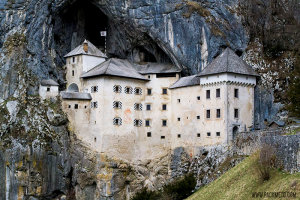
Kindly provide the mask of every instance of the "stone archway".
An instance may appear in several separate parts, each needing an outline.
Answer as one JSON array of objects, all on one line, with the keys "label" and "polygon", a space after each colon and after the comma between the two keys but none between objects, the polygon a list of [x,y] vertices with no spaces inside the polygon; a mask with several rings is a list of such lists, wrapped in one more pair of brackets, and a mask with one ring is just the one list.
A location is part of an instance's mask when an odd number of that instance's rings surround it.
[{"label": "stone archway", "polygon": [[234,126],[232,130],[232,134],[234,140],[235,139],[238,133],[238,126]]},{"label": "stone archway", "polygon": [[79,92],[79,88],[78,88],[77,84],[73,83],[71,84],[70,84],[67,90],[69,92]]}]

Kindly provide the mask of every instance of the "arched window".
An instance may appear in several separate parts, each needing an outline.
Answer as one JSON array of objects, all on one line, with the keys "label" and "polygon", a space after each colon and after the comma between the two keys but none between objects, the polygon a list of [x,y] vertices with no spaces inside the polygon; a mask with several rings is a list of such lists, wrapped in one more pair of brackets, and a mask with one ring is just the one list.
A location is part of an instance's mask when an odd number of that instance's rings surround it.
[{"label": "arched window", "polygon": [[128,86],[126,86],[125,89],[125,93],[128,94],[132,94],[133,90],[132,87]]},{"label": "arched window", "polygon": [[138,87],[137,86],[134,90],[134,93],[137,95],[142,95],[142,89]]},{"label": "arched window", "polygon": [[77,84],[73,83],[71,84],[70,84],[67,90],[69,92],[79,92],[79,90]]},{"label": "arched window", "polygon": [[134,110],[142,110],[142,104],[140,103],[135,103],[134,106]]},{"label": "arched window", "polygon": [[114,85],[113,90],[115,93],[121,93],[122,89],[123,88],[119,85]]},{"label": "arched window", "polygon": [[122,119],[119,117],[115,117],[113,120],[113,125],[118,125],[118,126],[122,125]]},{"label": "arched window", "polygon": [[122,109],[122,102],[118,101],[114,101],[113,104],[113,108],[120,109]]}]

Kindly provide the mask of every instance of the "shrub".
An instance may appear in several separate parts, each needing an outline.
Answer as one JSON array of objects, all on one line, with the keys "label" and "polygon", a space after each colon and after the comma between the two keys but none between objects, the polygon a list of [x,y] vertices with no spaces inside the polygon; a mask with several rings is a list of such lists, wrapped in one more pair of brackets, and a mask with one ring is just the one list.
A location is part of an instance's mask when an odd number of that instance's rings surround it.
[{"label": "shrub", "polygon": [[193,191],[195,188],[196,184],[196,180],[192,173],[187,175],[183,177],[185,178],[179,179],[165,186],[163,190],[166,195],[170,197],[170,199],[175,200],[181,200],[189,196],[193,193]]},{"label": "shrub", "polygon": [[263,145],[257,157],[256,163],[255,165],[255,169],[257,173],[258,177],[261,181],[266,181],[270,179],[271,171],[275,166],[276,162],[276,160],[275,151],[273,147],[269,145]]},{"label": "shrub", "polygon": [[147,188],[143,188],[143,189],[135,194],[131,199],[132,200],[156,200],[160,198],[160,195],[156,192],[147,190]]}]

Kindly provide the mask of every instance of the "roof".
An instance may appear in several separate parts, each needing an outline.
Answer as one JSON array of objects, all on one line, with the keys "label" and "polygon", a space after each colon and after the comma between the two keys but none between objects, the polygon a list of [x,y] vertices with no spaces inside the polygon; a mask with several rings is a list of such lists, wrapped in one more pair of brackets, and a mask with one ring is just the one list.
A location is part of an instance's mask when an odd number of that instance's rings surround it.
[{"label": "roof", "polygon": [[193,75],[191,76],[183,77],[181,78],[177,81],[170,87],[169,88],[169,89],[173,89],[178,88],[190,86],[199,85],[200,83],[200,79],[197,75]]},{"label": "roof", "polygon": [[181,72],[181,69],[180,69],[175,66],[171,64],[159,63],[154,63],[148,62],[150,63],[142,64],[134,64],[135,69],[140,73],[143,74],[152,74],[169,73],[177,73]]},{"label": "roof", "polygon": [[286,124],[285,123],[284,121],[273,121],[268,125],[270,126],[275,123],[276,124],[280,127],[282,127]]},{"label": "roof", "polygon": [[[74,49],[66,55],[64,56],[65,58],[77,55],[89,55],[94,56],[107,58],[107,56],[101,51],[90,42],[86,40],[83,43]],[[88,45],[88,52],[85,52],[83,48],[84,43],[87,43]]]},{"label": "roof", "polygon": [[42,80],[40,84],[43,86],[59,86],[59,84],[55,81],[51,79],[46,79]]},{"label": "roof", "polygon": [[63,99],[78,100],[91,100],[92,98],[90,94],[90,93],[73,92],[67,92],[63,91],[62,93],[61,91],[61,96]]},{"label": "roof", "polygon": [[255,76],[259,76],[254,70],[251,66],[250,66],[229,48],[227,48],[205,68],[198,74],[198,76],[202,76],[215,74],[224,73],[232,73],[248,75]]},{"label": "roof", "polygon": [[87,78],[99,76],[113,76],[130,78],[148,81],[148,79],[147,79],[143,76],[134,68],[132,62],[131,64],[128,60],[113,58],[110,59],[98,65],[81,76],[83,78]]}]

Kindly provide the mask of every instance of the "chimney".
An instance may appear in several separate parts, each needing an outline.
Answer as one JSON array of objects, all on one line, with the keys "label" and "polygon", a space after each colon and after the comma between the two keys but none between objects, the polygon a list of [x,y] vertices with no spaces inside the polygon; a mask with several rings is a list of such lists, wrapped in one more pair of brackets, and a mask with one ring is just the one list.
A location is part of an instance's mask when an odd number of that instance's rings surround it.
[{"label": "chimney", "polygon": [[88,53],[88,43],[86,39],[83,43],[83,50],[86,52],[84,53]]}]

